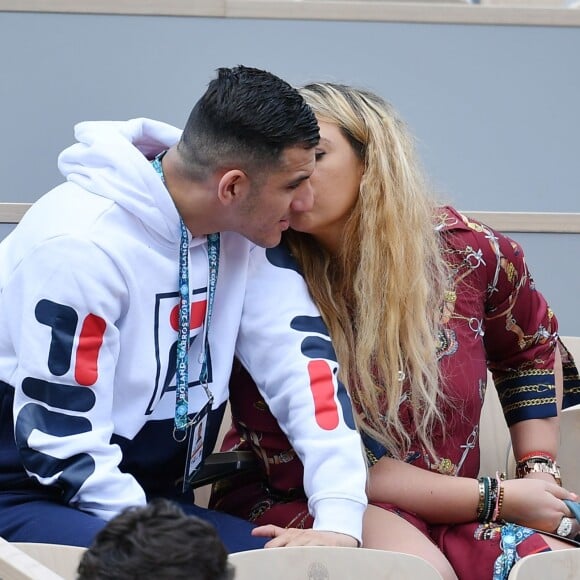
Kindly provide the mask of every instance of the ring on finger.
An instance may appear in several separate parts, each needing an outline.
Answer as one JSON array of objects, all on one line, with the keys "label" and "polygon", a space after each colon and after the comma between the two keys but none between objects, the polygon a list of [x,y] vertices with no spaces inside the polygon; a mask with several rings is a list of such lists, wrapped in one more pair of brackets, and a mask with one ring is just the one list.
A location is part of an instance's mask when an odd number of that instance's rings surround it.
[{"label": "ring on finger", "polygon": [[572,531],[574,522],[575,520],[569,517],[563,516],[556,532],[557,535],[563,537],[569,537]]}]

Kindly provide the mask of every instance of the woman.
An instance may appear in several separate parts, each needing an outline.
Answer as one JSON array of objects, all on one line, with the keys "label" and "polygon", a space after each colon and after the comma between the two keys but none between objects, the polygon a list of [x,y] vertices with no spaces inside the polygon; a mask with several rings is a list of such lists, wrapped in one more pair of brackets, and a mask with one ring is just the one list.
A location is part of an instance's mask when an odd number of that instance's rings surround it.
[{"label": "woman", "polygon": [[[310,84],[301,91],[319,119],[321,136],[312,183],[316,199],[312,211],[291,217],[291,229],[286,239],[331,332],[344,382],[348,384],[369,459],[369,501],[363,536],[364,546],[418,554],[433,563],[445,578],[505,578],[516,558],[530,553],[571,546],[558,539],[532,532],[527,526],[548,532],[577,533],[562,526],[571,514],[563,499],[576,500],[577,496],[559,485],[557,468],[558,426],[554,366],[560,364],[556,318],[530,278],[521,249],[514,241],[432,200],[421,177],[410,136],[391,108],[376,95],[342,85]],[[242,475],[216,489],[213,505],[262,524],[297,527],[311,525],[298,459],[244,370],[238,368],[232,377],[231,400],[235,427],[224,446],[252,448],[262,460],[262,473]],[[478,426],[488,367],[493,374],[511,434],[520,478],[504,481],[497,473],[478,479],[479,461]],[[574,374],[574,363],[560,344],[566,377]],[[564,392],[564,404],[573,404],[571,392]]]}]

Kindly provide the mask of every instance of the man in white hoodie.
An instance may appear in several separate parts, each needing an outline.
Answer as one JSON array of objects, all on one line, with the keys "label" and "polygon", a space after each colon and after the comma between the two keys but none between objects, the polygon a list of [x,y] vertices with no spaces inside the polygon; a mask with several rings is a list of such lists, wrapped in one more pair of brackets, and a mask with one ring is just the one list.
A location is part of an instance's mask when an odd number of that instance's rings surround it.
[{"label": "man in white hoodie", "polygon": [[[74,128],[77,142],[59,156],[59,167],[67,181],[41,197],[0,247],[0,535],[8,540],[88,545],[105,523],[125,508],[161,496],[176,500],[185,511],[213,522],[230,552],[264,546],[263,534],[276,535],[267,545],[306,544],[356,545],[360,540],[365,505],[365,465],[346,390],[337,380],[336,357],[324,325],[290,256],[278,244],[291,212],[310,210],[313,202],[309,178],[314,168],[318,129],[315,117],[294,88],[268,72],[240,66],[221,70],[192,110],[184,131],[146,118],[121,122],[82,122]],[[315,520],[314,530],[253,529],[247,522],[195,506],[188,483],[213,447],[228,395],[228,380],[234,355],[247,367],[305,466],[304,485]]]}]

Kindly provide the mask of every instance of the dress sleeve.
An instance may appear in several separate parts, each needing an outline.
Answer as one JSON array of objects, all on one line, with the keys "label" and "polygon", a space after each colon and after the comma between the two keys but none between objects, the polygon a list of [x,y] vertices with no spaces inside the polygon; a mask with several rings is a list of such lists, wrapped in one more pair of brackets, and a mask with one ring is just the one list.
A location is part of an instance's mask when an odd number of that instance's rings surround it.
[{"label": "dress sleeve", "polygon": [[556,416],[557,408],[554,371],[555,351],[558,342],[556,317],[544,297],[537,289],[528,269],[523,250],[519,244],[507,236],[476,222],[469,222],[486,266],[487,286],[485,293],[485,328],[484,341],[489,369],[492,373],[508,425],[524,420]]}]

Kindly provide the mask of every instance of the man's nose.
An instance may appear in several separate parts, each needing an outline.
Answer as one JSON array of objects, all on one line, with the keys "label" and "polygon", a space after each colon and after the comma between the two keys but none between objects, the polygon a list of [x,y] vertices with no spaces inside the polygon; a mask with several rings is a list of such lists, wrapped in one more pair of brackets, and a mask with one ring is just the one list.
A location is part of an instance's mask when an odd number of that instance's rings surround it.
[{"label": "man's nose", "polygon": [[299,188],[291,204],[291,209],[296,212],[302,212],[309,211],[312,209],[314,201],[313,186],[308,178]]}]

